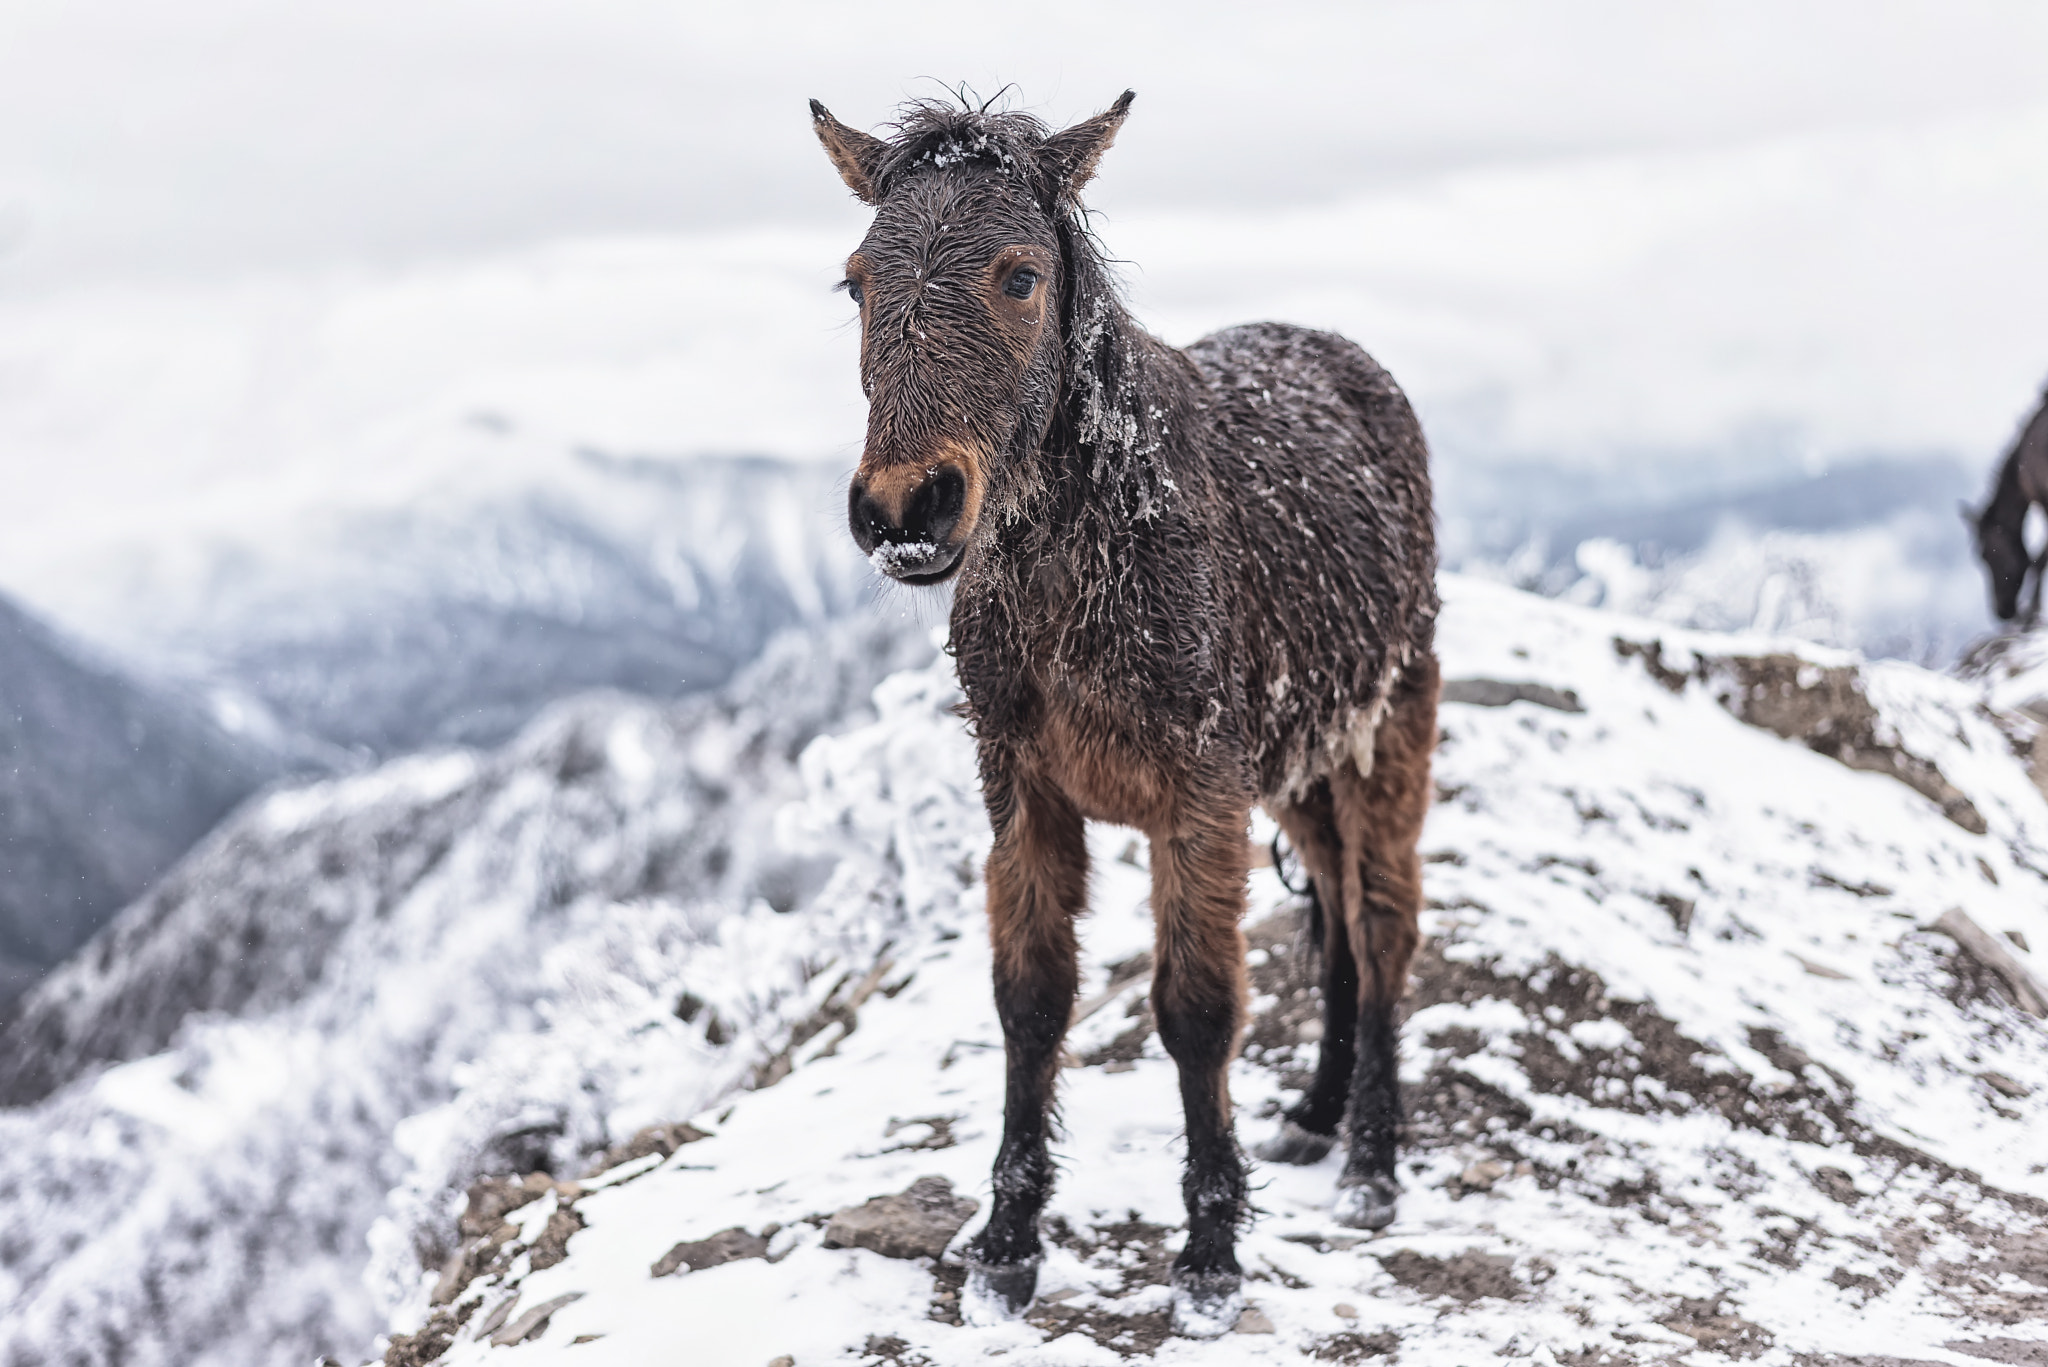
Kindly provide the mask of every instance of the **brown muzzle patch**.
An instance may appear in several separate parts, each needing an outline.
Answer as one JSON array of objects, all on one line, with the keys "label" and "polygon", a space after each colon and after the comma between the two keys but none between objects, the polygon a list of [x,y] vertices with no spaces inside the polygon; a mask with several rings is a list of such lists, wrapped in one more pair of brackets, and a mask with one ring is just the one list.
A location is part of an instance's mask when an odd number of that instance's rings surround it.
[{"label": "brown muzzle patch", "polygon": [[952,574],[978,519],[984,485],[981,462],[967,449],[954,445],[928,461],[864,462],[849,486],[849,524],[853,537],[880,570],[906,583],[937,583]]}]

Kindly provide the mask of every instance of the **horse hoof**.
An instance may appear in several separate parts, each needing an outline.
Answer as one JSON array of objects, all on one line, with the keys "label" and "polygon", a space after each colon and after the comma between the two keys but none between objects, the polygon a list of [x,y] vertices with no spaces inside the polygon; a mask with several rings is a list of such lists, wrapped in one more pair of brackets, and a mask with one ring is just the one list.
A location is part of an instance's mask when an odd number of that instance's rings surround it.
[{"label": "horse hoof", "polygon": [[1392,1177],[1375,1175],[1363,1179],[1357,1184],[1340,1186],[1334,1208],[1334,1215],[1338,1222],[1350,1227],[1371,1230],[1383,1229],[1395,1219],[1399,1190]]},{"label": "horse hoof", "polygon": [[986,1264],[970,1259],[962,1299],[962,1318],[971,1325],[986,1326],[1017,1319],[1025,1313],[1034,1298],[1040,1259],[1007,1264]]},{"label": "horse hoof", "polygon": [[1321,1135],[1307,1130],[1291,1120],[1283,1120],[1283,1124],[1273,1138],[1253,1148],[1254,1156],[1263,1161],[1296,1165],[1312,1165],[1321,1161],[1335,1144],[1335,1135]]},{"label": "horse hoof", "polygon": [[1217,1338],[1234,1327],[1246,1307],[1238,1272],[1193,1273],[1176,1270],[1172,1278],[1172,1327],[1175,1334],[1186,1338],[1204,1340]]}]

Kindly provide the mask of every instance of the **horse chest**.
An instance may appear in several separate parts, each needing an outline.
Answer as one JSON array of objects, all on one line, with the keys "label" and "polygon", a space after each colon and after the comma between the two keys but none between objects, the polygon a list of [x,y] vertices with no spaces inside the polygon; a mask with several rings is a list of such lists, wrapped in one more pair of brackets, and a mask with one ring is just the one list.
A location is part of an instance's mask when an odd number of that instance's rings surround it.
[{"label": "horse chest", "polygon": [[1069,699],[1049,702],[1027,747],[1028,762],[1087,818],[1151,830],[1167,822],[1180,786],[1174,781],[1171,757],[1155,754],[1114,717]]}]

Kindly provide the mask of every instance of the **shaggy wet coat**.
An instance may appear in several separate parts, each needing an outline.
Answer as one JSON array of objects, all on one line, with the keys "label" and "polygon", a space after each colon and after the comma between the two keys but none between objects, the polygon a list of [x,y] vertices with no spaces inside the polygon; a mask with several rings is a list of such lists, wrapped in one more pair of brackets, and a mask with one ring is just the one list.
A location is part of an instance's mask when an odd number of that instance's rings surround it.
[{"label": "shaggy wet coat", "polygon": [[987,899],[1010,1082],[990,1220],[970,1250],[975,1293],[1011,1314],[1030,1303],[1040,1248],[1036,1225],[1054,1174],[1045,1143],[1059,1052],[1079,984],[1074,919],[1087,909],[1086,819],[1138,826],[1151,838],[1157,944],[1151,1002],[1163,1045],[1179,1065],[1187,1124],[1189,1240],[1174,1269],[1182,1330],[1217,1333],[1240,1305],[1233,1242],[1245,1214],[1245,1165],[1232,1134],[1225,1074],[1244,1020],[1243,915],[1250,807],[1261,802],[1281,822],[1313,876],[1325,944],[1326,1031],[1318,1080],[1270,1156],[1319,1159],[1348,1115],[1351,1141],[1339,1217],[1374,1226],[1392,1218],[1395,1093],[1392,1013],[1414,948],[1421,891],[1415,845],[1427,806],[1436,699],[1434,549],[1426,444],[1394,380],[1355,344],[1331,334],[1266,323],[1232,328],[1178,351],[1142,331],[1124,309],[1078,198],[1129,107],[1128,94],[1105,114],[1055,134],[1026,115],[914,104],[887,141],[850,130],[813,104],[818,134],[845,180],[878,214],[846,273],[862,316],[862,382],[871,402],[866,450],[848,493],[851,530],[878,568],[911,585],[956,579],[950,639],[968,702],[994,835]]}]

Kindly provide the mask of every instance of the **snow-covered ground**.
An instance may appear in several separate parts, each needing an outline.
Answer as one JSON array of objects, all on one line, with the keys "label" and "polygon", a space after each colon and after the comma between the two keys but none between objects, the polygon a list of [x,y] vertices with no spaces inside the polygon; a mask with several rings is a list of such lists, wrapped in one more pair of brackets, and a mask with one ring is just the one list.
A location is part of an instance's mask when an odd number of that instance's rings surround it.
[{"label": "snow-covered ground", "polygon": [[[756,1010],[757,989],[723,950],[676,962],[672,978],[565,984],[534,1031],[501,1036],[450,1105],[406,1122],[417,1164],[380,1227],[379,1286],[396,1297],[392,1362],[1095,1363],[1154,1361],[1648,1362],[2037,1362],[2048,1349],[2048,1029],[1932,923],[1956,907],[2035,965],[2047,939],[2048,809],[2017,753],[2031,729],[1984,711],[1976,688],[1918,670],[1751,638],[1694,634],[1448,576],[1441,645],[1447,678],[1536,685],[1507,706],[1447,702],[1427,851],[1430,938],[1409,999],[1403,1046],[1408,1105],[1401,1218],[1367,1238],[1329,1218],[1336,1167],[1257,1169],[1259,1217],[1241,1247],[1254,1312],[1220,1344],[1167,1338],[1163,1276],[1181,1224],[1174,1073],[1146,1025],[1143,975],[1117,971],[1149,944],[1144,841],[1110,827],[1093,831],[1095,912],[1084,927],[1088,1015],[1071,1037],[1048,1262],[1027,1320],[989,1328],[959,1322],[960,1265],[824,1246],[824,1217],[934,1174],[981,1201],[1001,1118],[1001,1060],[978,914],[986,830],[946,663],[886,683],[875,724],[814,742],[802,760],[807,793],[780,816],[781,839],[840,861],[824,890],[785,920],[810,959],[809,1027],[765,1044],[715,1045]],[[774,1066],[687,1118],[709,1136],[542,1196],[494,1238],[459,1239],[460,1187],[442,1149],[510,1095],[531,1099],[660,1055],[716,1048]],[[1259,1139],[1312,1062],[1312,1004],[1290,896],[1265,869],[1252,878],[1253,1030],[1232,1078],[1243,1139]],[[1876,708],[1858,771],[1809,747],[1776,699],[1832,699],[1835,738],[1854,729],[1852,695]],[[657,1279],[649,1270],[671,1247],[737,1228],[762,1239],[753,1257]],[[620,1101],[608,1130],[683,1117]]]}]

